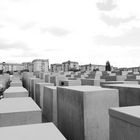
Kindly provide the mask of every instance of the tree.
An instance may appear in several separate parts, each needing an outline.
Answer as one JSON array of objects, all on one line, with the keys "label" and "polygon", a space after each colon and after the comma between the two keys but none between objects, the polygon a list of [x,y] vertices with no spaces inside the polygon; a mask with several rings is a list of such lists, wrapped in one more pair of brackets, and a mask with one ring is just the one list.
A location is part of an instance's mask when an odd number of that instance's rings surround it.
[{"label": "tree", "polygon": [[106,63],[106,71],[111,71],[111,69],[110,62],[108,60]]}]

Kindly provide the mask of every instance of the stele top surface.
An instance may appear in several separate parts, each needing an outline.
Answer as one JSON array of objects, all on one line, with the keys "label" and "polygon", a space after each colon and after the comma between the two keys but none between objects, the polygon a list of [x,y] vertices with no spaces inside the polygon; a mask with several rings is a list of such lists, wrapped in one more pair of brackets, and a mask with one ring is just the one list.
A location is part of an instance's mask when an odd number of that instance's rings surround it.
[{"label": "stele top surface", "polygon": [[55,86],[45,86],[45,88],[54,89],[54,90],[58,88]]},{"label": "stele top surface", "polygon": [[48,83],[45,82],[41,83],[37,83],[35,84],[47,86],[53,85],[53,83]]},{"label": "stele top surface", "polygon": [[24,92],[28,92],[25,88],[21,87],[17,86],[19,87],[10,87],[7,89],[6,90],[4,93],[13,93]]},{"label": "stele top surface", "polygon": [[32,99],[33,98],[27,97],[22,97],[17,98],[4,98],[0,100],[0,113],[8,113],[13,112],[11,113],[15,112],[19,112],[30,111],[41,111],[41,110],[38,106]]},{"label": "stele top surface", "polygon": [[38,79],[35,77],[30,77],[32,78],[28,78],[31,80]]},{"label": "stele top surface", "polygon": [[36,85],[46,85],[46,83],[44,82],[42,83],[36,83]]},{"label": "stele top surface", "polygon": [[124,81],[103,81],[103,83],[124,83]]},{"label": "stele top surface", "polygon": [[29,125],[15,126],[5,127],[1,127],[0,130],[1,139],[4,140],[41,140],[39,139],[44,140],[66,140],[59,130],[57,129],[53,123],[44,123],[40,124],[35,124]]},{"label": "stele top surface", "polygon": [[69,86],[65,87],[67,86],[63,87],[59,87],[57,88],[62,88],[74,90],[83,92],[87,92],[98,91],[111,91],[112,89],[107,88],[103,88],[99,86],[87,86],[81,85],[83,86]]},{"label": "stele top surface", "polygon": [[23,82],[19,81],[12,81],[10,84],[20,83],[21,84]]},{"label": "stele top surface", "polygon": [[136,125],[140,126],[140,106],[128,106],[130,107],[125,107],[111,108],[109,111],[109,113],[110,115],[116,117],[114,118],[118,118],[122,120],[126,121],[130,123],[132,123]]},{"label": "stele top surface", "polygon": [[115,87],[121,87],[134,88],[140,88],[140,85],[136,84],[105,84],[105,86],[109,86],[112,87],[110,86]]}]

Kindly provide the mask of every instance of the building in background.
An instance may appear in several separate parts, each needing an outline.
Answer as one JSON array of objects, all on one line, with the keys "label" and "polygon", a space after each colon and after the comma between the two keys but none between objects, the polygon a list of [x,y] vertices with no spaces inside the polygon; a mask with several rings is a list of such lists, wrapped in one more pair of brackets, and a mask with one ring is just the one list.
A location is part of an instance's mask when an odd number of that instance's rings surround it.
[{"label": "building in background", "polygon": [[34,73],[35,71],[48,72],[49,70],[49,60],[47,59],[36,59],[32,61],[33,71]]},{"label": "building in background", "polygon": [[62,64],[51,64],[51,72],[61,72],[62,70]]},{"label": "building in background", "polygon": [[127,68],[127,71],[136,72],[140,72],[140,66],[138,67],[133,67]]},{"label": "building in background", "polygon": [[82,65],[81,64],[80,69],[83,73],[83,71],[105,71],[105,65],[101,65],[91,64],[85,64],[87,65]]},{"label": "building in background", "polygon": [[0,70],[3,72],[9,72],[14,73],[12,72],[18,71],[19,72],[23,70],[24,68],[23,64],[13,63],[8,63],[2,62],[4,63],[0,63]]},{"label": "building in background", "polygon": [[26,62],[22,63],[24,67],[24,70],[28,70],[30,72],[34,71],[33,70],[33,66],[32,62]]},{"label": "building in background", "polygon": [[63,62],[62,65],[62,70],[65,71],[74,71],[72,70],[76,71],[74,70],[79,70],[79,63],[78,62],[70,61],[66,61],[68,62]]}]

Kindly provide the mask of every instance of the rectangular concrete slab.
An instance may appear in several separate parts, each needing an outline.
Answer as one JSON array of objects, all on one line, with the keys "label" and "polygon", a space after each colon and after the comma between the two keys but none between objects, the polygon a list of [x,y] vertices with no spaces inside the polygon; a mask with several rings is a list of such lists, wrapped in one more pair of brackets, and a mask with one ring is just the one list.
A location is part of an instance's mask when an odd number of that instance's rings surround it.
[{"label": "rectangular concrete slab", "polygon": [[33,98],[34,98],[34,94],[32,93],[34,93],[34,89],[33,84],[34,84],[34,80],[38,78],[29,78],[29,96]]},{"label": "rectangular concrete slab", "polygon": [[44,92],[44,86],[54,86],[54,84],[52,83],[47,83],[43,82],[45,83],[36,83],[35,88],[35,90],[36,102],[43,110],[43,98],[44,94],[43,96]]},{"label": "rectangular concrete slab", "polygon": [[81,79],[81,85],[91,85],[100,86],[100,84],[101,82],[105,82],[105,80],[103,79]]},{"label": "rectangular concrete slab", "polygon": [[58,87],[57,90],[57,95],[58,107],[57,105],[58,111],[58,127],[66,138],[72,140],[108,140],[109,138],[109,120],[108,109],[111,107],[117,107],[119,104],[118,94],[118,90],[112,89],[103,88],[96,86],[71,86],[67,87]]},{"label": "rectangular concrete slab", "polygon": [[57,94],[56,90],[57,92],[57,87],[53,86],[46,86],[44,87],[44,91],[43,106],[43,114],[47,120],[49,122],[53,122],[57,127]]},{"label": "rectangular concrete slab", "polygon": [[42,114],[41,110],[33,100],[29,97],[23,97],[21,98],[5,98],[0,100],[0,127],[7,126],[21,125],[26,124],[41,123],[42,121]]},{"label": "rectangular concrete slab", "polygon": [[65,80],[67,78],[65,76],[57,75],[53,76],[50,76],[50,83],[54,83],[54,86],[59,86],[59,81],[61,80]]},{"label": "rectangular concrete slab", "polygon": [[124,81],[104,81],[106,82],[101,82],[101,86],[103,86],[105,84],[124,84]]},{"label": "rectangular concrete slab", "polygon": [[81,80],[60,80],[59,82],[59,86],[80,86],[81,84]]},{"label": "rectangular concrete slab", "polygon": [[110,120],[110,140],[139,140],[140,138],[140,106],[134,106],[130,107],[124,107],[116,108],[112,108],[109,110]]},{"label": "rectangular concrete slab", "polygon": [[0,130],[1,139],[4,140],[40,140],[38,139],[45,140],[66,140],[65,138],[60,132],[54,125],[55,124],[49,123],[44,123],[40,124],[36,124],[28,125],[17,126],[5,127],[1,127]]},{"label": "rectangular concrete slab", "polygon": [[36,103],[36,99],[35,88],[36,83],[44,83],[44,80],[37,78],[38,79],[34,79],[32,80],[33,92],[33,98]]},{"label": "rectangular concrete slab", "polygon": [[33,73],[31,72],[24,72],[22,76],[23,87],[25,87],[28,91],[29,89],[29,78],[33,77]]},{"label": "rectangular concrete slab", "polygon": [[18,87],[18,86],[22,87],[22,82],[20,81],[13,81],[15,82],[11,82],[10,85],[12,87]]},{"label": "rectangular concrete slab", "polygon": [[9,87],[9,88],[5,90],[3,94],[4,98],[11,98],[14,97],[12,98],[19,97],[28,97],[29,95],[28,91],[24,88],[22,87],[18,87],[20,86],[16,87]]},{"label": "rectangular concrete slab", "polygon": [[140,105],[140,85],[134,84],[105,84],[107,85],[103,85],[103,87],[117,89],[119,90],[119,106],[121,107],[125,106],[129,106]]}]

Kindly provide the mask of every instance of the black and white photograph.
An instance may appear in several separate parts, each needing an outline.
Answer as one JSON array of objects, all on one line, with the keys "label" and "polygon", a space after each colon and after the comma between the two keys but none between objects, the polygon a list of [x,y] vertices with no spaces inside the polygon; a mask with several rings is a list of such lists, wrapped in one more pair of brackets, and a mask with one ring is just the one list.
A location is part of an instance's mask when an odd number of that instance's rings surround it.
[{"label": "black and white photograph", "polygon": [[0,135],[2,140],[140,140],[140,47],[140,0],[0,0]]}]

